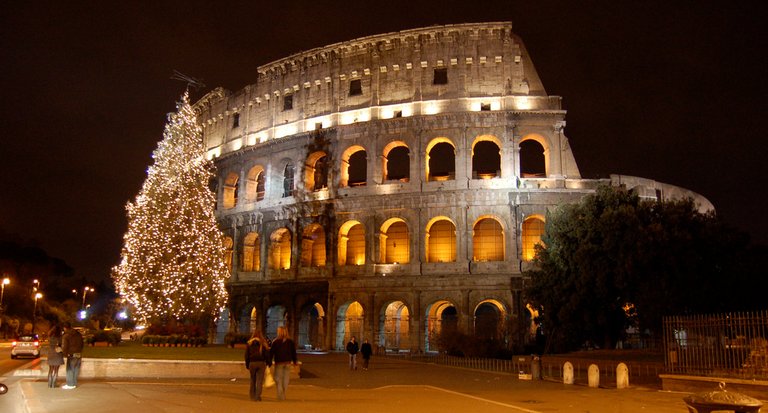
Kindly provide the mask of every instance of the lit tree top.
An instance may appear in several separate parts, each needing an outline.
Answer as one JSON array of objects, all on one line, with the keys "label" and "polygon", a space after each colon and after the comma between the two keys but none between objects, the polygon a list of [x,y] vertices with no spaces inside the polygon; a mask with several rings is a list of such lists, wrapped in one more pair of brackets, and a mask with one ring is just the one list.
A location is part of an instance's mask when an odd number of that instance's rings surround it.
[{"label": "lit tree top", "polygon": [[113,276],[119,293],[135,306],[138,316],[149,321],[193,320],[208,316],[216,318],[228,300],[224,281],[230,276],[224,260],[224,243],[214,215],[215,198],[208,185],[212,175],[210,162],[205,159],[201,130],[186,92],[177,106],[177,112],[169,114],[162,140],[153,154],[154,164],[148,168],[148,175],[135,201],[127,203],[128,229],[124,237],[121,263],[113,269]]}]

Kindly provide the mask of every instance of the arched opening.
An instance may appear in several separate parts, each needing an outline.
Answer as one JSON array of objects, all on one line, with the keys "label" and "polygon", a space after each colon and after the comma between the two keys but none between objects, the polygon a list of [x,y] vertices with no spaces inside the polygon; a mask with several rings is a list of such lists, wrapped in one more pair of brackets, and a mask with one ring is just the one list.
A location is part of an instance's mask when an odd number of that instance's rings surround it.
[{"label": "arched opening", "polygon": [[323,227],[318,224],[314,223],[305,228],[302,238],[301,261],[301,265],[305,267],[324,267],[326,264],[326,239]]},{"label": "arched opening", "polygon": [[427,181],[443,181],[455,179],[455,149],[452,142],[446,138],[438,138],[431,141],[427,148],[426,163],[427,167],[426,176]]},{"label": "arched opening", "polygon": [[288,162],[286,165],[283,172],[283,198],[292,196],[294,189],[294,167],[293,163]]},{"label": "arched opening", "polygon": [[433,263],[456,262],[456,228],[454,223],[445,217],[436,217],[427,225],[425,239],[426,237],[426,254],[427,262]]},{"label": "arched opening", "polygon": [[366,263],[365,247],[365,228],[359,221],[348,221],[342,225],[339,232],[338,247],[338,253],[339,265],[362,265]]},{"label": "arched opening", "polygon": [[408,147],[404,142],[398,141],[393,141],[384,148],[383,155],[383,169],[384,181],[395,181],[408,182],[410,174],[410,152]]},{"label": "arched opening", "polygon": [[393,218],[388,220],[382,225],[380,233],[380,245],[381,251],[380,258],[380,262],[388,264],[401,264],[408,263],[410,258],[410,244],[408,227],[404,220],[397,218]]},{"label": "arched opening", "polygon": [[280,228],[272,233],[270,240],[270,268],[277,270],[283,269],[284,270],[289,269],[291,264],[291,236],[290,231],[286,228]]},{"label": "arched opening", "polygon": [[474,314],[474,333],[477,338],[483,340],[500,340],[504,335],[504,327],[505,311],[503,306],[497,300],[485,300],[476,307]]},{"label": "arched opening", "polygon": [[233,254],[234,242],[231,237],[225,236],[223,240],[224,248],[224,260],[228,270],[231,275],[233,268],[233,261]]},{"label": "arched opening", "polygon": [[243,271],[260,271],[260,242],[258,234],[254,232],[250,232],[244,237],[243,246],[243,257],[241,267]]},{"label": "arched opening", "polygon": [[500,145],[495,137],[480,137],[475,143],[472,150],[472,179],[492,179],[501,176],[501,154]]},{"label": "arched opening", "polygon": [[246,334],[250,335],[257,327],[257,316],[258,314],[255,306],[251,304],[244,307],[241,313],[238,326],[238,332],[242,334]]},{"label": "arched opening", "polygon": [[340,186],[345,187],[349,187],[362,186],[366,185],[367,179],[367,154],[364,148],[358,145],[355,145],[348,148],[342,155],[340,179]]},{"label": "arched opening", "polygon": [[541,143],[533,139],[528,139],[521,142],[519,146],[520,150],[520,176],[523,178],[543,178],[547,177],[546,170],[545,149]]},{"label": "arched opening", "polygon": [[265,195],[265,172],[263,166],[257,165],[250,169],[247,176],[246,185],[246,200],[250,202],[263,200]]},{"label": "arched opening", "polygon": [[337,315],[336,341],[335,346],[335,350],[344,350],[346,344],[352,336],[359,338],[363,337],[364,313],[362,305],[359,302],[355,301],[340,306]]},{"label": "arched opening", "polygon": [[409,311],[406,305],[401,301],[390,302],[383,310],[380,319],[378,346],[387,350],[392,350],[397,351],[400,349],[408,349],[411,347],[409,337]]},{"label": "arched opening", "polygon": [[309,191],[318,191],[328,187],[328,158],[326,152],[318,151],[309,155],[305,167],[305,179],[306,189]]},{"label": "arched opening", "polygon": [[541,239],[544,233],[545,223],[542,216],[537,215],[527,217],[523,222],[521,238],[522,248],[522,261],[531,261],[535,256],[535,245],[541,243]]},{"label": "arched opening", "polygon": [[500,223],[494,218],[487,217],[479,219],[475,224],[473,228],[473,261],[479,262],[492,261],[504,261],[505,254],[504,232]]},{"label": "arched opening", "polygon": [[301,308],[298,326],[298,334],[297,341],[299,348],[310,349],[317,349],[322,348],[325,341],[325,314],[321,304],[317,303],[310,303]]},{"label": "arched opening", "polygon": [[275,305],[268,308],[266,314],[266,329],[265,333],[266,337],[273,339],[277,336],[277,331],[278,327],[282,327],[287,325],[287,313],[285,307],[281,305]]},{"label": "arched opening", "polygon": [[223,208],[228,209],[234,208],[237,204],[238,196],[238,185],[239,177],[237,173],[231,172],[227,176],[224,182],[223,195]]},{"label": "arched opening", "polygon": [[425,350],[430,352],[439,351],[440,336],[448,336],[454,334],[458,331],[458,312],[455,306],[450,301],[442,300],[434,303],[428,306],[426,312],[427,322],[425,336]]}]

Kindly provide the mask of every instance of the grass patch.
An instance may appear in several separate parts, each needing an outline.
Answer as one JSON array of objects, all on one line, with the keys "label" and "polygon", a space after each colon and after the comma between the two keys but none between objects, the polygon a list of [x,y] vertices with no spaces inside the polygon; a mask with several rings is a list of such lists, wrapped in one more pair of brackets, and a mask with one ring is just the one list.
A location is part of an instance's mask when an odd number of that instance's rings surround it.
[{"label": "grass patch", "polygon": [[115,358],[138,359],[158,359],[181,360],[209,360],[232,361],[244,361],[244,350],[230,348],[224,345],[208,345],[201,347],[146,347],[136,341],[122,341],[119,346],[101,347],[86,346],[83,351],[83,357],[92,358]]}]

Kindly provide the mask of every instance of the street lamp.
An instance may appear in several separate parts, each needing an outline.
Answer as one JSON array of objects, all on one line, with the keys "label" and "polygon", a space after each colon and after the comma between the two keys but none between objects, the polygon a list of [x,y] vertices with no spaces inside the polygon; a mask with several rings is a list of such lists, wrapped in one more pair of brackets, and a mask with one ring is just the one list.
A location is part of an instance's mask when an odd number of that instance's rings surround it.
[{"label": "street lamp", "polygon": [[34,296],[34,305],[33,309],[32,326],[32,332],[34,333],[35,330],[36,312],[37,303],[38,299],[42,298],[43,294],[39,292],[36,292]]},{"label": "street lamp", "polygon": [[83,290],[82,304],[81,309],[85,309],[85,303],[86,297],[88,292],[94,292],[95,290],[94,288],[87,286],[85,286]]},{"label": "street lamp", "polygon": [[6,285],[10,284],[10,279],[6,277],[4,278],[3,278],[0,291],[0,310],[2,310],[3,306],[4,289]]}]

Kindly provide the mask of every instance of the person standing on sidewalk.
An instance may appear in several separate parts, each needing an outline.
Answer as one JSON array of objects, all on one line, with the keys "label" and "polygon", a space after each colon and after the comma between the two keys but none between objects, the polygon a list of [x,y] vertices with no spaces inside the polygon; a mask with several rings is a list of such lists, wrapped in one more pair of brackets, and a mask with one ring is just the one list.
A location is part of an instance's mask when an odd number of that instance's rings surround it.
[{"label": "person standing on sidewalk", "polygon": [[270,352],[272,360],[274,364],[274,379],[276,383],[277,393],[278,400],[285,400],[285,393],[289,383],[291,368],[297,364],[296,346],[293,341],[288,335],[287,329],[283,326],[277,328],[277,338],[272,342],[272,346]]},{"label": "person standing on sidewalk", "polygon": [[252,401],[261,401],[262,388],[266,370],[272,363],[270,357],[270,350],[267,342],[260,330],[255,330],[251,338],[247,343],[245,351],[245,365],[250,373],[250,387],[249,394]]},{"label": "person standing on sidewalk", "polygon": [[352,336],[350,340],[346,346],[346,350],[349,354],[349,364],[350,370],[357,370],[356,359],[357,354],[359,351],[359,346],[356,340],[355,336]]},{"label": "person standing on sidewalk", "polygon": [[77,386],[77,380],[81,365],[81,355],[83,348],[83,338],[79,331],[72,328],[71,323],[67,322],[64,325],[64,334],[62,338],[62,346],[63,354],[66,355],[66,385],[62,386],[62,389],[75,389]]},{"label": "person standing on sidewalk", "polygon": [[368,370],[369,363],[372,353],[372,347],[367,338],[366,338],[361,346],[360,352],[361,352],[363,360],[363,370]]},{"label": "person standing on sidewalk", "polygon": [[48,332],[49,338],[49,344],[47,362],[49,367],[48,376],[48,388],[55,388],[58,376],[60,366],[64,364],[64,359],[62,345],[62,336],[61,329],[58,325],[54,325],[52,329]]}]

